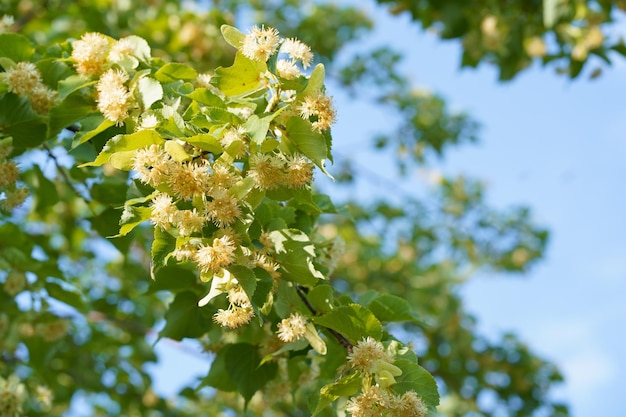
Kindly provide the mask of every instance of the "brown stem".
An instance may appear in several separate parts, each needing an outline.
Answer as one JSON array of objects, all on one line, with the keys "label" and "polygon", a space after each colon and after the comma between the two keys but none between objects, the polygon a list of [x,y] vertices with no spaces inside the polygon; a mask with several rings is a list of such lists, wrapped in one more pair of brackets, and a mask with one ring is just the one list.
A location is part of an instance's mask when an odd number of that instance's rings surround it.
[{"label": "brown stem", "polygon": [[[338,332],[325,326],[321,326],[326,329],[336,338],[339,343],[343,346],[350,352],[353,346],[349,340],[344,336]],[[298,295],[305,305],[313,315],[317,315],[315,308],[311,305],[306,295],[306,289],[298,284],[296,288]]]}]

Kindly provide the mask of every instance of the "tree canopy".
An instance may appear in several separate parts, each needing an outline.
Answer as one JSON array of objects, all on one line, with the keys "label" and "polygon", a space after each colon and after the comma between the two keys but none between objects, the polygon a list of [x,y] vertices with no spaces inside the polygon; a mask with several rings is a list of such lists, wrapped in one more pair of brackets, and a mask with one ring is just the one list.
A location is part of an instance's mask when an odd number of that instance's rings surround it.
[{"label": "tree canopy", "polygon": [[[403,53],[390,47],[363,48],[358,41],[376,25],[376,18],[351,5],[296,0],[187,2],[155,0],[141,4],[128,1],[0,1],[0,304],[0,411],[10,417],[64,415],[72,404],[83,402],[92,416],[306,415],[487,416],[568,415],[567,405],[554,400],[550,390],[563,379],[558,370],[511,333],[493,341],[481,335],[458,294],[460,286],[478,269],[522,274],[542,258],[549,237],[545,226],[534,223],[529,208],[494,209],[486,204],[483,183],[466,177],[441,178],[424,193],[386,199],[346,200],[341,193],[359,173],[345,155],[333,165],[331,126],[336,117],[330,84],[399,117],[369,142],[379,153],[394,157],[400,177],[428,164],[454,146],[480,139],[480,124],[469,115],[451,110],[443,97],[418,90],[398,68]],[[462,46],[461,66],[494,65],[503,81],[512,79],[536,60],[571,78],[600,75],[601,68],[626,51],[622,39],[613,39],[610,24],[624,4],[610,1],[377,1],[392,14],[408,13],[416,24]],[[196,340],[212,367],[200,382],[191,380],[173,401],[154,392],[146,364],[158,362],[153,340]],[[334,177],[336,186],[312,183],[317,178]]]}]

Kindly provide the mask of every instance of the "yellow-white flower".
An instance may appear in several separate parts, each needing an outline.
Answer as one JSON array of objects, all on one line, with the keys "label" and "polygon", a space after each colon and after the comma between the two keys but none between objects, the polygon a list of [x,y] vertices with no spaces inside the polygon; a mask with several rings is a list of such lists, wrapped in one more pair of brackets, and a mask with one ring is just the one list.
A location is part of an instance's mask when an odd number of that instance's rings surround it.
[{"label": "yellow-white flower", "polygon": [[278,338],[284,342],[291,342],[297,340],[305,335],[307,322],[306,318],[299,313],[292,313],[290,316],[282,320],[278,325]]},{"label": "yellow-white flower", "polygon": [[90,32],[83,35],[80,40],[74,41],[71,57],[74,60],[76,69],[78,73],[89,77],[98,75],[103,72],[109,52],[110,42],[105,36],[99,33]]},{"label": "yellow-white flower", "polygon": [[320,93],[312,96],[307,96],[297,109],[303,119],[308,120],[312,117],[317,119],[312,122],[313,127],[320,132],[329,129],[336,119],[336,113],[333,107],[331,97],[327,97]]},{"label": "yellow-white flower", "polygon": [[242,45],[241,50],[244,56],[256,61],[265,62],[277,51],[280,41],[279,32],[274,28],[261,26],[263,27],[260,28],[256,25],[249,34],[245,36]]},{"label": "yellow-white flower", "polygon": [[42,81],[41,74],[34,64],[29,62],[18,62],[15,67],[8,68],[4,74],[8,89],[8,91],[21,96],[28,96],[37,86],[41,85]]},{"label": "yellow-white flower", "polygon": [[217,323],[224,327],[227,327],[232,329],[237,328],[249,323],[254,316],[255,315],[253,309],[249,306],[245,307],[234,307],[230,309],[225,310],[220,308],[217,313],[213,316],[213,320]]},{"label": "yellow-white flower", "polygon": [[96,89],[98,93],[97,103],[98,110],[109,120],[118,124],[128,117],[128,112],[130,108],[131,95],[128,89],[124,84],[129,79],[127,74],[124,71],[116,69],[108,69],[100,78],[96,85]]},{"label": "yellow-white flower", "polygon": [[0,377],[0,410],[2,416],[11,417],[18,417],[22,416],[22,405],[26,399],[26,393],[24,385],[16,375],[12,374],[6,379]]},{"label": "yellow-white flower", "polygon": [[211,272],[216,273],[222,268],[232,263],[235,258],[234,254],[236,247],[232,238],[228,236],[222,236],[224,237],[214,239],[212,245],[201,245],[197,250],[194,256],[195,261],[203,272],[207,273]]},{"label": "yellow-white flower", "polygon": [[300,61],[304,69],[308,68],[311,64],[313,60],[313,54],[309,46],[303,43],[297,39],[291,38],[284,40],[281,47],[281,52],[287,53],[293,61]]}]

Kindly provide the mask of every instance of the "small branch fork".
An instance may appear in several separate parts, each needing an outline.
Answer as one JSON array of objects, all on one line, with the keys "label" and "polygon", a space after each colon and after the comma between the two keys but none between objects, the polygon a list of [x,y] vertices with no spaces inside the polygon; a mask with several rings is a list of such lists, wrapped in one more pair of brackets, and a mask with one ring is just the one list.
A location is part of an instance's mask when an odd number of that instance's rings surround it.
[{"label": "small branch fork", "polygon": [[[343,346],[350,352],[352,351],[353,344],[344,336],[338,332],[334,330],[327,327],[323,327],[327,330],[336,338],[339,343]],[[303,287],[297,284],[296,288],[298,295],[305,305],[313,315],[317,315],[317,311],[315,309],[310,303],[306,295],[307,290]]]}]

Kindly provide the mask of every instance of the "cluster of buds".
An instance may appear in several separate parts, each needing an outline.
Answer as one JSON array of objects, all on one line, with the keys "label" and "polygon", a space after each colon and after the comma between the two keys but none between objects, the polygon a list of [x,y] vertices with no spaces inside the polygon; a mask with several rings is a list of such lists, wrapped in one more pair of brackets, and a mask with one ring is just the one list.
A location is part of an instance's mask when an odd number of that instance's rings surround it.
[{"label": "cluster of buds", "polygon": [[2,80],[7,86],[8,91],[22,97],[28,98],[32,107],[37,113],[44,114],[55,104],[58,93],[44,84],[41,73],[33,63],[29,62],[19,62],[12,66],[8,67],[2,75]]},{"label": "cluster of buds", "polygon": [[414,391],[408,391],[401,394],[397,394],[391,391],[390,387],[396,383],[395,377],[402,375],[402,370],[393,364],[394,360],[394,354],[391,349],[386,349],[382,343],[369,337],[355,344],[348,356],[348,364],[363,376],[363,387],[361,393],[348,401],[346,411],[355,417],[391,416],[396,417],[423,417],[427,414],[428,409],[423,400]]},{"label": "cluster of buds", "polygon": [[[0,210],[9,212],[23,203],[28,196],[28,189],[19,185],[20,174],[17,164],[9,156],[12,150],[9,139],[0,140]],[[10,288],[6,291],[18,293],[21,289],[10,283]]]},{"label": "cluster of buds", "polygon": [[0,19],[0,33],[6,33],[11,32],[12,29],[15,23],[15,20],[13,16],[9,15],[3,15]]},{"label": "cluster of buds", "polygon": [[25,386],[17,375],[12,374],[6,379],[0,376],[0,415],[8,417],[21,417],[23,413],[22,407],[27,397]]},{"label": "cluster of buds", "polygon": [[128,87],[129,73],[136,69],[140,63],[145,61],[149,58],[150,50],[146,41],[141,38],[133,36],[115,40],[99,33],[92,32],[84,35],[74,42],[71,57],[78,74],[89,78],[99,78],[96,85],[98,110],[110,121],[120,125],[129,117],[129,111],[137,106],[133,93]]},{"label": "cluster of buds", "polygon": [[[11,374],[6,378],[0,377],[0,415],[4,417],[24,417],[23,404],[30,398],[30,404],[34,405],[42,411],[49,410],[52,404],[53,395],[50,389],[43,385],[33,384],[33,381],[22,381],[16,374]],[[29,397],[26,387],[25,382],[29,382],[31,394]]]}]

